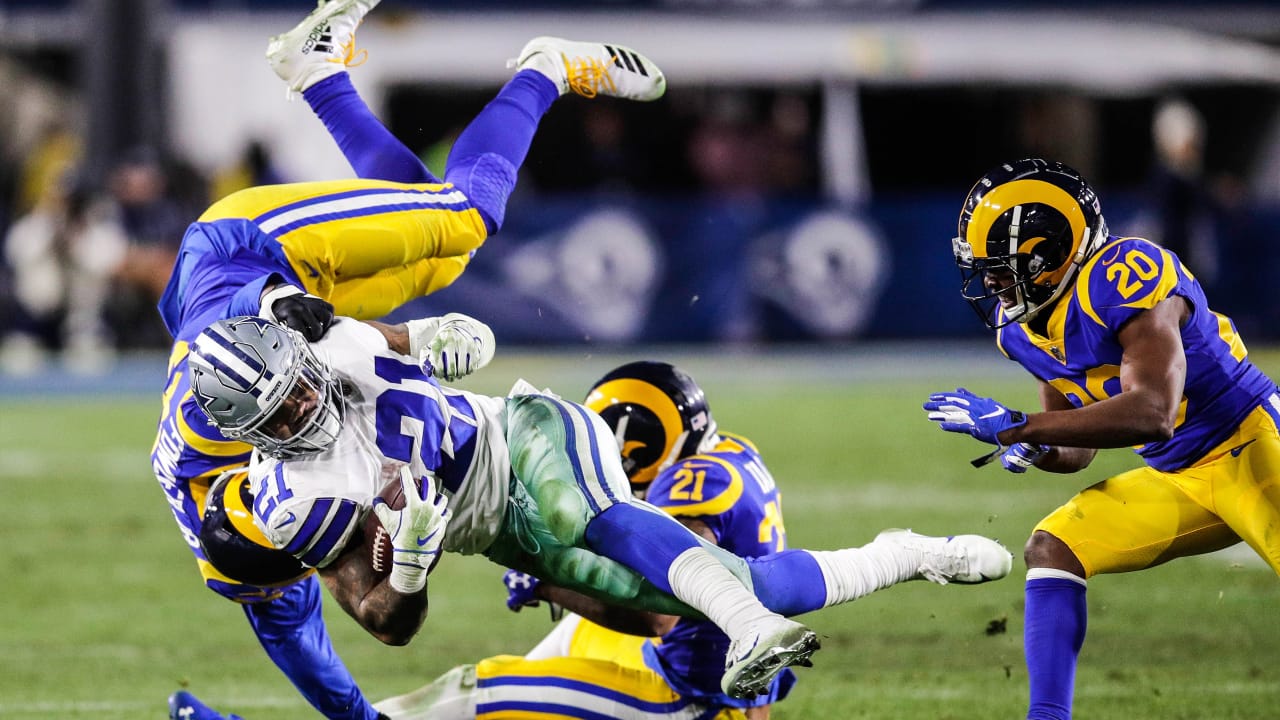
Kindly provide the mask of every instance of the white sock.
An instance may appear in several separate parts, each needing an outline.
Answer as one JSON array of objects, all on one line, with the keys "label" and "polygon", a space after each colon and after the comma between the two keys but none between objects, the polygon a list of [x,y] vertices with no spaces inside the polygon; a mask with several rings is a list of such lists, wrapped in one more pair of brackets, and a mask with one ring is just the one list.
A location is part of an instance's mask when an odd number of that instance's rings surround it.
[{"label": "white sock", "polygon": [[703,613],[732,639],[742,637],[755,624],[778,616],[766,608],[746,585],[704,548],[694,547],[682,553],[671,565],[668,571],[668,580],[676,597]]},{"label": "white sock", "polygon": [[896,543],[874,541],[861,547],[832,551],[807,551],[819,565],[826,585],[827,595],[825,607],[852,601],[878,590],[918,577],[921,560],[918,554]]}]

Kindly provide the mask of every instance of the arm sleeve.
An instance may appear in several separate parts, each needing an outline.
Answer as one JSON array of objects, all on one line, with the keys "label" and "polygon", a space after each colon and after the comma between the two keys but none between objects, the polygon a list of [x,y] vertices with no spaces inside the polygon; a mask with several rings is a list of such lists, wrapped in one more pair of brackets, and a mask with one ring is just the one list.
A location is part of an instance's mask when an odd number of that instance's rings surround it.
[{"label": "arm sleeve", "polygon": [[295,556],[306,566],[320,568],[325,567],[339,555],[356,532],[365,512],[354,500],[333,496],[301,497],[293,495],[285,481],[287,466],[283,463],[275,462],[268,473],[255,479],[252,484],[255,489],[254,519],[272,544]]},{"label": "arm sleeve", "polygon": [[254,316],[259,315],[260,307],[260,299],[266,287],[286,282],[278,273],[268,273],[247,283],[233,295],[228,306],[227,317],[233,317],[245,315]]},{"label": "arm sleeve", "polygon": [[282,596],[274,601],[244,605],[244,613],[266,653],[303,696],[321,715],[331,720],[374,720],[378,716],[333,648],[323,620],[319,582],[313,574],[305,580],[286,588]]}]

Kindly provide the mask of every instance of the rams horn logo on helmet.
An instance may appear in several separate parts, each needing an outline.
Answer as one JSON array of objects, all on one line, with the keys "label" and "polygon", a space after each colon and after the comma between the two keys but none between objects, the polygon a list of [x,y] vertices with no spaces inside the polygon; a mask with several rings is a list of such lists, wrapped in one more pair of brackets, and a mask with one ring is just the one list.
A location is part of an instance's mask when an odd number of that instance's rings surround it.
[{"label": "rams horn logo on helmet", "polygon": [[[990,328],[999,328],[1014,322],[1028,322],[1057,300],[1071,284],[1078,267],[1106,242],[1108,232],[1095,192],[1076,171],[1063,164],[1039,159],[1027,159],[1002,165],[977,181],[966,197],[958,223],[958,235],[952,240],[953,254],[962,274],[962,295]],[[985,282],[987,276],[1008,278],[1010,282],[991,289]]]},{"label": "rams horn logo on helmet", "polygon": [[600,415],[613,430],[623,459],[623,466],[634,488],[641,488],[653,480],[657,474],[678,460],[706,450],[716,435],[716,426],[701,388],[685,373],[667,363],[640,361],[621,366],[602,377],[589,392],[585,404]]}]

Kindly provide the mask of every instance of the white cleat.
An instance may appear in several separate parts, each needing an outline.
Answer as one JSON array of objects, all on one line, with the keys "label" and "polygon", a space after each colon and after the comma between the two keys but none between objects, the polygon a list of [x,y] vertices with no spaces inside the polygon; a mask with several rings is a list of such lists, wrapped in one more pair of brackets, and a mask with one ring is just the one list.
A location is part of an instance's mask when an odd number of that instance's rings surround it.
[{"label": "white cleat", "polygon": [[361,64],[368,55],[363,51],[357,52],[354,43],[355,30],[365,16],[381,0],[321,0],[316,9],[294,28],[270,39],[266,53],[267,60],[275,73],[287,84],[289,94],[302,92],[321,80],[343,71],[348,67]]},{"label": "white cleat", "polygon": [[751,698],[767,690],[773,679],[785,668],[794,665],[811,666],[811,657],[821,646],[815,633],[803,625],[780,616],[766,626],[733,641],[727,654],[726,669],[721,682],[722,691],[734,698]]},{"label": "white cleat", "polygon": [[978,535],[960,535],[945,537],[926,536],[907,529],[888,529],[877,535],[876,541],[892,542],[918,554],[920,565],[916,579],[924,579],[942,585],[950,583],[965,584],[976,584],[1000,579],[1008,575],[1012,567],[1012,554],[1003,546],[994,540]]},{"label": "white cleat", "polygon": [[509,67],[537,70],[556,83],[561,95],[571,92],[590,98],[602,95],[641,101],[651,101],[660,98],[666,90],[665,76],[652,61],[632,49],[618,45],[595,42],[578,42],[543,35],[528,42],[517,59],[508,62]]}]

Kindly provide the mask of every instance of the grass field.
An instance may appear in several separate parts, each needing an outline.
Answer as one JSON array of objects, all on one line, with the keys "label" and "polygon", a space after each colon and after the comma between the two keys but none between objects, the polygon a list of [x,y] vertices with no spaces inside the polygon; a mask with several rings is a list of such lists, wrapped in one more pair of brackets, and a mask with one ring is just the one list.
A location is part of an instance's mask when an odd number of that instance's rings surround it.
[{"label": "grass field", "polygon": [[[919,408],[928,391],[963,385],[1028,409],[1034,403],[1030,382],[988,348],[984,353],[898,360],[894,352],[831,351],[814,360],[801,353],[756,360],[741,356],[677,356],[706,387],[720,425],[757,441],[782,489],[791,545],[824,549],[863,544],[884,527],[907,526],[928,533],[980,532],[1002,539],[1019,556],[1010,579],[973,588],[912,583],[804,618],[823,638],[824,648],[774,718],[986,719],[1023,717],[1027,692],[1022,656],[1022,542],[1037,519],[1085,485],[1136,463],[1129,451],[1109,451],[1082,476],[1012,475],[993,467],[975,470],[966,462],[984,449],[974,440],[938,433]],[[204,589],[147,463],[159,399],[136,395],[0,399],[0,718],[164,718],[166,695],[184,684],[215,705],[250,719],[316,716],[262,653],[237,607]],[[1276,718],[1280,707],[1280,632],[1275,621],[1280,587],[1271,571],[1245,551],[1177,561],[1141,574],[1096,578],[1089,587],[1090,627],[1077,684],[1076,717],[1092,720]],[[479,558],[448,557],[432,575],[432,612],[421,635],[407,648],[382,647],[331,604],[325,610],[339,652],[372,698],[408,691],[457,663],[529,648],[550,626],[541,609],[514,615],[505,609],[500,569]],[[619,357],[573,355],[498,360],[471,388],[501,394],[518,374],[576,397]],[[1261,362],[1276,376],[1280,356],[1267,352]]]}]

